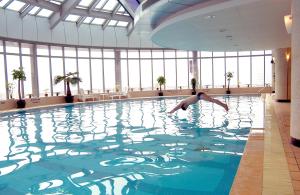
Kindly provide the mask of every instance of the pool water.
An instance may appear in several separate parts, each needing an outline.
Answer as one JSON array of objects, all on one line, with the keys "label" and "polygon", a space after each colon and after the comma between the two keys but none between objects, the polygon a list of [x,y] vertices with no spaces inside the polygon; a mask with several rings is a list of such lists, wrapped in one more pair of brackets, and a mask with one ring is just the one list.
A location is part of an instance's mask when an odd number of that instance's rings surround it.
[{"label": "pool water", "polygon": [[181,194],[229,194],[248,136],[251,127],[258,128],[263,128],[263,103],[259,96],[237,96],[235,97],[216,97],[222,101],[227,101],[230,109],[227,114],[220,106],[201,101],[197,104],[191,106],[185,111],[180,110],[172,115],[167,114],[182,98],[149,99],[118,101],[113,102],[84,104],[44,109],[37,109],[16,113],[0,115],[0,194],[126,194]]}]

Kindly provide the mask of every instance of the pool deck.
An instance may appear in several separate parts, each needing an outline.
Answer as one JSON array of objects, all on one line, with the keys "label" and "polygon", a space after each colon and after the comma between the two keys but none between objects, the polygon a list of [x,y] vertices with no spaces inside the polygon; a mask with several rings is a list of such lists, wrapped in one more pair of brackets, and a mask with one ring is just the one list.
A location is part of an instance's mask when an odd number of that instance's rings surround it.
[{"label": "pool deck", "polygon": [[285,103],[279,103],[273,100],[271,95],[266,95],[265,100],[265,117],[264,121],[265,127],[264,129],[252,129],[250,133],[249,139],[246,145],[245,152],[243,156],[231,190],[231,195],[242,194],[240,195],[261,194],[271,195],[296,194],[300,194],[300,149],[290,144],[289,129],[289,117],[290,115],[289,104]]}]

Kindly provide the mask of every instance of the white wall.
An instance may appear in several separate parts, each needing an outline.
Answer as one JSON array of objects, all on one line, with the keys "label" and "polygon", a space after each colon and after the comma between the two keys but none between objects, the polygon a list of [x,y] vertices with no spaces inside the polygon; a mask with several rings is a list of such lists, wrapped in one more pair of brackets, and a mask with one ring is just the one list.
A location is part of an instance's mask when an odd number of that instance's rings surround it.
[{"label": "white wall", "polygon": [[97,25],[93,25],[83,24],[78,28],[74,22],[60,22],[54,29],[50,30],[48,18],[38,17],[28,15],[21,19],[18,12],[0,8],[0,37],[4,37],[22,40],[43,42],[48,43],[53,43],[75,45],[77,45],[107,47],[130,47],[155,48],[159,47],[152,43],[149,37],[143,37],[138,34],[131,34],[128,38],[126,28],[118,27],[108,27],[103,31],[101,26]]}]

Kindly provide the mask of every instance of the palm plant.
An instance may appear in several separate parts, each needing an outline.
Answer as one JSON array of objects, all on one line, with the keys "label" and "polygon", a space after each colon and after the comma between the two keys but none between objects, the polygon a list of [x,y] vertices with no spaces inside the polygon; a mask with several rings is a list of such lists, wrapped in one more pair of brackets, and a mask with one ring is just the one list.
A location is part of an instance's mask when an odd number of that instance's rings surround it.
[{"label": "palm plant", "polygon": [[21,91],[21,81],[25,81],[26,79],[25,73],[22,67],[17,68],[19,69],[14,69],[12,72],[13,80],[18,80],[18,92],[19,100],[17,102],[17,107],[20,108],[24,108],[26,103],[25,100],[22,100]]},{"label": "palm plant", "polygon": [[228,86],[227,84],[227,89],[226,93],[229,94],[230,94],[230,88],[229,90],[230,82],[230,81],[233,77],[233,72],[227,72],[226,74],[226,78],[228,82],[227,81]]},{"label": "palm plant", "polygon": [[163,94],[161,88],[161,86],[165,84],[166,82],[166,80],[164,76],[159,76],[157,79],[158,85],[159,83],[160,89],[159,96],[162,96]]},{"label": "palm plant", "polygon": [[[55,76],[54,81],[55,84],[57,84],[61,82],[62,81],[64,81],[66,85],[67,89],[66,97],[66,101],[69,102],[67,99],[68,97],[70,100],[70,97],[73,97],[70,89],[70,84],[74,85],[79,83],[80,81],[81,83],[81,79],[82,78],[78,77],[78,72],[72,72],[74,73],[69,72],[69,73],[63,76],[57,75],[59,76]],[[73,102],[73,98],[72,98],[72,102]]]}]

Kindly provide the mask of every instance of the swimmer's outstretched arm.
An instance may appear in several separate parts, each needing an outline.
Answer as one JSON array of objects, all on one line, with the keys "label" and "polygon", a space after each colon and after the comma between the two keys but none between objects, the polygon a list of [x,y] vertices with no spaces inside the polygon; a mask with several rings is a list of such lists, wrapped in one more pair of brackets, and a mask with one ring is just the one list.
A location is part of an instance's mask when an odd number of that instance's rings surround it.
[{"label": "swimmer's outstretched arm", "polygon": [[178,110],[179,109],[180,109],[183,103],[181,101],[179,104],[170,111],[167,113],[171,114]]},{"label": "swimmer's outstretched arm", "polygon": [[202,98],[203,100],[218,104],[219,105],[223,107],[226,111],[228,111],[228,107],[227,104],[224,103],[216,99],[212,98],[206,94],[202,94],[201,96],[201,100]]}]

